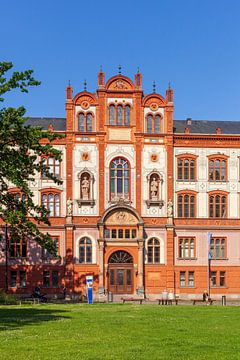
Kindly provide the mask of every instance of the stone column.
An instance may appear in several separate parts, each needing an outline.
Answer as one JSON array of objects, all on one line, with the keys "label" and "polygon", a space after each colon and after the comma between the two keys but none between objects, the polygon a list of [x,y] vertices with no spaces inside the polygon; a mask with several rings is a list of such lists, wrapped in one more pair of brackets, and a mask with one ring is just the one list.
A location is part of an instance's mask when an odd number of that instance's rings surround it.
[{"label": "stone column", "polygon": [[143,275],[144,271],[143,267],[144,259],[144,240],[142,239],[138,239],[138,286],[137,291],[139,295],[144,295],[144,284]]},{"label": "stone column", "polygon": [[104,295],[105,290],[104,283],[104,254],[105,240],[103,239],[98,239],[99,251],[99,295]]}]

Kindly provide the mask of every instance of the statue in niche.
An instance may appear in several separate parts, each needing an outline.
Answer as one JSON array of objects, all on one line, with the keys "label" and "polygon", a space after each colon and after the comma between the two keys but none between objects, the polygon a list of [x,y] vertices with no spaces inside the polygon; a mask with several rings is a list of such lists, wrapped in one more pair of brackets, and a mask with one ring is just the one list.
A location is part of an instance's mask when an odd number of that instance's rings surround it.
[{"label": "statue in niche", "polygon": [[81,186],[82,198],[84,200],[89,200],[90,187],[90,183],[89,179],[85,173],[85,176],[83,178],[81,182]]},{"label": "statue in niche", "polygon": [[73,214],[73,201],[69,198],[67,201],[67,216],[72,216]]},{"label": "statue in niche", "polygon": [[153,177],[150,183],[150,192],[151,200],[158,200],[158,195],[159,183],[156,178],[157,177]]},{"label": "statue in niche", "polygon": [[172,217],[173,215],[173,203],[171,199],[170,199],[167,204],[167,215],[168,217]]}]

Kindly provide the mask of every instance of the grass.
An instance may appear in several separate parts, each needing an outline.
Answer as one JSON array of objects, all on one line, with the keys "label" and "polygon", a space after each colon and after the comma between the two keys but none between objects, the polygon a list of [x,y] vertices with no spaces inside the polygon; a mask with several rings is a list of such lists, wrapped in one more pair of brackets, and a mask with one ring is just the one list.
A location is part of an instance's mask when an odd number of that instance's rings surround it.
[{"label": "grass", "polygon": [[89,306],[85,304],[73,305],[47,305],[43,304],[32,306],[0,306],[0,359],[23,359],[27,360],[50,359],[90,359],[94,360],[103,359],[171,359],[195,359],[240,359],[240,311],[239,307],[195,306],[169,306],[124,304],[98,304]]}]

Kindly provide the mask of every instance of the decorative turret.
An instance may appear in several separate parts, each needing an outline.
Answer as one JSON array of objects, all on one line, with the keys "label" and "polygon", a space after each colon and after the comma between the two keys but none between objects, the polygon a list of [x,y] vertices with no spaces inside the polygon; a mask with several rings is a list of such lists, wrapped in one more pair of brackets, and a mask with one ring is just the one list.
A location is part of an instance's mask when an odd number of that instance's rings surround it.
[{"label": "decorative turret", "polygon": [[68,86],[66,88],[66,100],[72,100],[72,88],[70,84],[70,80],[69,79]]},{"label": "decorative turret", "polygon": [[173,102],[173,89],[171,88],[170,81],[169,84],[167,91],[166,89],[166,100],[167,104],[169,102]]},{"label": "decorative turret", "polygon": [[135,85],[137,89],[142,89],[142,75],[139,70],[139,67],[137,73],[135,76]]},{"label": "decorative turret", "polygon": [[98,88],[104,88],[105,84],[104,83],[104,72],[102,70],[102,66],[100,66],[100,70],[98,74]]}]

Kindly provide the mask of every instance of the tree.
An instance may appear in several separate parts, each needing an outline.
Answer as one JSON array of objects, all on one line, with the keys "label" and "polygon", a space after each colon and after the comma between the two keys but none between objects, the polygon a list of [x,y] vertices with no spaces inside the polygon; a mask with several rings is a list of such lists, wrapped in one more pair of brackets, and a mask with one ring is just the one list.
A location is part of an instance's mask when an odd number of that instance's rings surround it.
[{"label": "tree", "polygon": [[[51,253],[56,255],[56,250],[55,245],[49,234],[45,234],[40,231],[38,227],[39,224],[45,224],[50,225],[48,217],[48,212],[46,208],[34,203],[31,188],[31,184],[34,180],[37,173],[42,172],[50,179],[59,184],[62,182],[50,173],[43,160],[42,156],[53,156],[60,161],[62,153],[52,147],[51,142],[60,136],[47,131],[43,131],[40,127],[33,127],[25,125],[28,118],[24,117],[26,111],[24,107],[15,108],[9,107],[0,109],[0,218],[5,223],[9,225],[9,234],[12,242],[20,238],[32,238]],[[8,92],[18,88],[22,92],[28,92],[29,86],[36,86],[41,83],[33,78],[33,70],[29,70],[22,72],[11,72],[13,65],[11,62],[0,62],[0,102],[4,102],[4,95]],[[10,187],[16,187],[21,195],[19,199],[14,193],[9,192]]]}]

